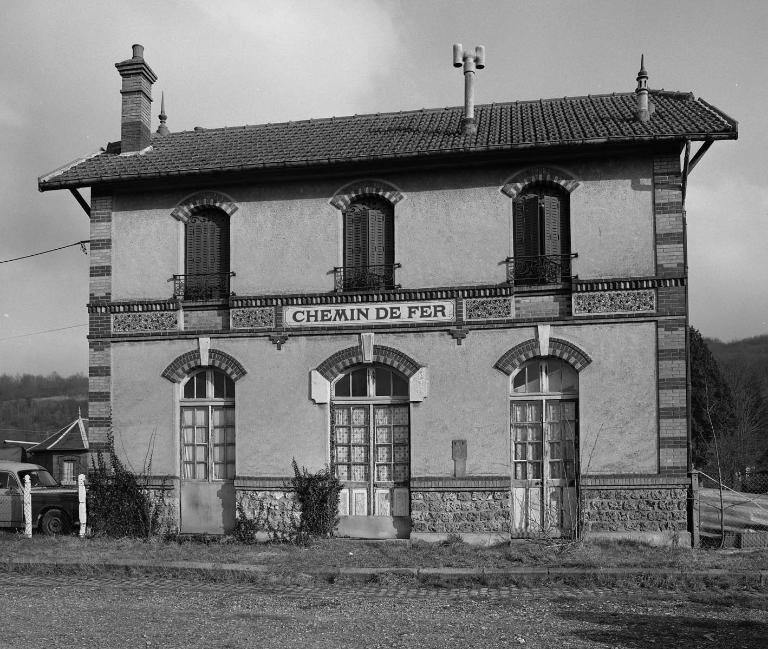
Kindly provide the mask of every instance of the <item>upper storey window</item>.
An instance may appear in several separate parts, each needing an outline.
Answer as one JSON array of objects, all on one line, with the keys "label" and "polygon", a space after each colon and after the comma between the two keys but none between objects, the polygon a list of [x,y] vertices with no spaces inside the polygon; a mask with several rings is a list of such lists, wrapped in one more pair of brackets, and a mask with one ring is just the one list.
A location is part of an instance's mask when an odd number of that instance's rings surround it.
[{"label": "upper storey window", "polygon": [[514,258],[510,260],[510,275],[507,280],[516,284],[548,284],[569,281],[571,277],[571,258],[570,225],[568,195],[558,187],[547,185],[531,185],[524,189],[515,199],[513,204],[514,240]]},{"label": "upper storey window", "polygon": [[229,295],[230,259],[229,216],[218,209],[208,209],[195,212],[189,216],[185,228],[185,275],[178,276],[181,280],[181,287],[177,282],[176,295],[188,300],[223,300]]},{"label": "upper storey window", "polygon": [[394,235],[394,209],[390,202],[378,196],[367,196],[355,199],[343,213],[344,243],[344,266],[336,269],[336,290],[342,290],[395,289]]}]

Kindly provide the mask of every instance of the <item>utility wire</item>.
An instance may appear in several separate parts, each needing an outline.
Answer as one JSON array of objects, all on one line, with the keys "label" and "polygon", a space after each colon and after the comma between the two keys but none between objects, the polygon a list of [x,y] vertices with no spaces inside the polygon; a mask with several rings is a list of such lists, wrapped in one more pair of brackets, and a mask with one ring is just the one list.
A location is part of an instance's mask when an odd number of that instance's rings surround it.
[{"label": "utility wire", "polygon": [[47,333],[88,326],[87,324],[77,324],[79,325],[74,325],[52,329],[15,335],[10,337],[0,338],[0,342],[3,341],[24,337]]},{"label": "utility wire", "polygon": [[35,253],[15,258],[0,261],[0,264],[21,260],[33,257],[76,246],[80,246],[83,253],[87,255],[86,244],[90,244],[90,240],[82,240],[80,241],[56,248]]}]

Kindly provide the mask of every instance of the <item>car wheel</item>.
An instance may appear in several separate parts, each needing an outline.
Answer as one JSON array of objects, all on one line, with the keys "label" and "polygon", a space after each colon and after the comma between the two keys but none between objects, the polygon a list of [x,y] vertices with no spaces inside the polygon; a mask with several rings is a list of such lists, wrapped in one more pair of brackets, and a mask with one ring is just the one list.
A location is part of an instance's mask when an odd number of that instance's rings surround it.
[{"label": "car wheel", "polygon": [[50,510],[44,515],[40,525],[41,531],[46,535],[59,535],[68,533],[69,529],[69,523],[65,514],[59,510]]}]

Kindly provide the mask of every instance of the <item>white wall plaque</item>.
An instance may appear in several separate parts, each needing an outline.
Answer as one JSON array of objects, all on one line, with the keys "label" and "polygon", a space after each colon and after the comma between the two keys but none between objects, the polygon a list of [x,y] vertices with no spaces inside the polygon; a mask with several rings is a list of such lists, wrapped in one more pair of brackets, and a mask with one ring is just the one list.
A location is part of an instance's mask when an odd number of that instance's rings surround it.
[{"label": "white wall plaque", "polygon": [[438,300],[436,301],[408,302],[393,302],[340,305],[304,305],[285,307],[283,317],[285,327],[329,327],[348,326],[359,327],[368,324],[389,324],[447,322],[453,322],[455,317],[453,300]]}]

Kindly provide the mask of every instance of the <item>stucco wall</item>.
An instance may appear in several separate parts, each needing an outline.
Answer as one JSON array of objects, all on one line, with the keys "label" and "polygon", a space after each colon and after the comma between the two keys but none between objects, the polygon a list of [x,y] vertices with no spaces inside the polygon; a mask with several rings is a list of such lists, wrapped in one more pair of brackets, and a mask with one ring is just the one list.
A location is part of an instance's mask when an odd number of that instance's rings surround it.
[{"label": "stucco wall", "polygon": [[552,327],[551,336],[565,339],[581,348],[591,356],[593,362],[579,374],[579,393],[581,474],[628,474],[656,473],[658,468],[658,438],[656,376],[656,323],[649,322],[572,327]]},{"label": "stucco wall", "polygon": [[649,276],[655,274],[653,212],[652,158],[629,160],[608,157],[599,161],[584,163],[578,166],[576,176],[582,183],[570,196],[572,251],[579,254],[572,268],[580,279]]},{"label": "stucco wall", "polygon": [[[505,351],[535,336],[533,327],[508,330],[475,330],[459,346],[448,333],[377,334],[375,343],[396,348],[429,368],[430,384],[428,399],[411,405],[411,474],[418,476],[450,476],[453,472],[450,443],[455,439],[468,440],[466,471],[470,475],[506,475],[509,471],[509,378],[492,367]],[[334,353],[359,343],[355,333],[340,336],[291,337],[280,351],[267,339],[213,338],[210,345],[236,358],[248,372],[236,385],[237,474],[248,476],[289,476],[291,458],[314,471],[328,463],[329,433],[329,404],[316,404],[310,399],[309,372]],[[568,340],[588,353],[594,361],[580,373],[580,402],[581,470],[587,473],[654,473],[657,468],[655,333],[654,323],[552,327],[551,336]],[[173,341],[116,343],[113,347],[113,418],[119,449],[139,469],[153,443],[153,473],[178,474],[177,408],[173,385],[160,374],[178,355],[196,349],[196,339]]]},{"label": "stucco wall", "polygon": [[116,451],[136,471],[143,471],[147,457],[151,456],[151,474],[179,476],[179,443],[176,428],[178,403],[174,395],[173,384],[160,375],[169,362],[190,349],[189,344],[183,341],[162,341],[158,342],[136,342],[112,345],[112,417]]},{"label": "stucco wall", "polygon": [[168,281],[175,274],[183,273],[183,245],[180,250],[180,238],[183,234],[182,225],[169,214],[181,196],[164,192],[155,192],[142,195],[120,195],[115,198],[112,219],[112,299],[167,299],[173,296],[173,283]]},{"label": "stucco wall", "polygon": [[[489,167],[390,174],[380,179],[402,190],[405,197],[395,207],[396,261],[402,264],[396,279],[405,287],[488,284],[505,281],[504,259],[512,254],[512,200],[499,191],[506,181],[527,167],[517,164],[506,167]],[[343,180],[318,180],[220,188],[239,206],[231,218],[231,268],[236,274],[231,287],[240,295],[289,292],[325,292],[333,289],[332,268],[343,264],[342,214],[328,203],[341,187],[360,177]],[[653,275],[654,269],[651,170],[651,159],[605,159],[571,164],[565,171],[580,183],[570,197],[572,251],[579,254],[573,269],[581,279]],[[167,281],[173,274],[183,272],[183,230],[169,212],[191,192],[179,191],[116,197],[113,219],[113,299],[169,298],[173,286]]]}]

